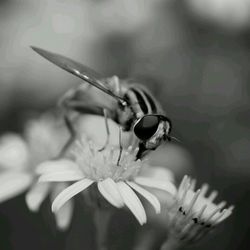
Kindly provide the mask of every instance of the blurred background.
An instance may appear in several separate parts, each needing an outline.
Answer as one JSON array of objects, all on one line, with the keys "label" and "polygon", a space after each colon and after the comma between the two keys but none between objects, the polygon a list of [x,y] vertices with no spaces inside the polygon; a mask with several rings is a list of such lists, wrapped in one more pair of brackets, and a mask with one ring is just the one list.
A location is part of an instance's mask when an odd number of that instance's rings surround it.
[{"label": "blurred background", "polygon": [[[175,172],[178,181],[186,172],[197,178],[199,184],[206,182],[219,191],[219,197],[236,206],[233,216],[220,226],[215,234],[191,249],[228,249],[250,249],[250,222],[249,218],[250,204],[250,105],[250,0],[99,0],[0,0],[0,128],[1,132],[22,130],[24,118],[29,111],[42,111],[55,105],[57,99],[68,89],[79,84],[79,80],[54,66],[33,52],[28,46],[33,45],[69,56],[93,68],[106,76],[117,75],[122,78],[137,78],[150,89],[160,101],[173,123],[173,135],[181,141],[181,146],[169,145],[167,152],[154,156],[156,164],[165,164]],[[71,228],[65,233],[57,233],[51,219],[42,212],[35,214],[29,212],[22,195],[0,205],[0,250],[35,249],[67,249],[71,250],[84,249],[94,249],[93,228],[87,209],[83,207],[77,208]],[[119,242],[109,249],[130,249],[129,243],[134,241],[137,224],[129,215],[130,220],[124,219],[123,228],[119,228],[119,224],[111,226],[113,231],[119,231],[120,237],[126,238],[126,243],[118,247]],[[45,203],[42,210],[49,210],[50,205]],[[84,220],[79,220],[84,213]]]}]

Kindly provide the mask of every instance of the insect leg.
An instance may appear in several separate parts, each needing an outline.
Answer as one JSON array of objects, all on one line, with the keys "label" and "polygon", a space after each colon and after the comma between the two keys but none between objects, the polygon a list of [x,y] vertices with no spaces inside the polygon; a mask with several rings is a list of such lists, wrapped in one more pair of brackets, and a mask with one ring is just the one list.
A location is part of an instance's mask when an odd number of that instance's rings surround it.
[{"label": "insect leg", "polygon": [[74,98],[75,94],[75,92],[77,88],[73,88],[69,90],[59,99],[58,104],[58,105],[62,110],[63,114],[63,118],[66,126],[70,134],[70,137],[63,147],[58,156],[58,158],[63,156],[66,152],[75,139],[76,135],[76,132],[74,126],[73,126],[69,116],[70,109],[69,104],[71,99]]},{"label": "insect leg", "polygon": [[69,118],[68,113],[65,112],[64,117],[65,124],[69,131],[70,135],[70,137],[66,143],[63,147],[58,157],[60,157],[64,155],[70,146],[74,141],[76,137],[76,133],[75,129],[72,124]]},{"label": "insect leg", "polygon": [[122,137],[121,139],[122,135],[122,129],[120,125],[119,127],[119,147],[120,149],[117,161],[117,166],[119,166],[122,154],[123,149],[122,144]]},{"label": "insect leg", "polygon": [[147,149],[144,144],[145,143],[141,142],[139,144],[139,148],[138,152],[136,156],[136,160],[139,159],[143,158],[144,154],[146,153]]},{"label": "insect leg", "polygon": [[64,113],[64,117],[65,123],[70,133],[70,138],[64,147],[61,153],[60,152],[60,156],[64,154],[75,139],[77,134],[77,132],[74,127],[70,118],[69,117],[69,112],[71,111],[75,111],[79,113],[79,115],[83,114],[91,114],[100,115],[104,114],[107,134],[107,139],[104,146],[101,150],[105,149],[109,141],[110,134],[110,130],[109,130],[107,118],[109,113],[109,117],[112,117],[112,112],[111,110],[107,108],[103,108],[99,106],[94,103],[83,103],[82,101],[74,100],[69,100],[69,99],[63,101],[63,106],[62,106]]},{"label": "insect leg", "polygon": [[100,149],[99,150],[99,151],[103,151],[105,149],[109,142],[110,136],[110,132],[108,124],[108,113],[107,109],[104,108],[103,111],[103,113],[105,121],[106,132],[107,134],[106,140],[104,146]]}]

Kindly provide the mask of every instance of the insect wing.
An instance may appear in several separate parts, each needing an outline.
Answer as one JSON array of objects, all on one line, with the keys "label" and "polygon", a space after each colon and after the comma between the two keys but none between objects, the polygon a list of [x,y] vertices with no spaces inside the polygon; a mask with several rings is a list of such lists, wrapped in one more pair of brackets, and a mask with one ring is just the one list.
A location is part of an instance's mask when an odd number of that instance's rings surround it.
[{"label": "insect wing", "polygon": [[77,62],[62,55],[50,52],[46,50],[32,46],[31,47],[32,49],[40,55],[48,60],[54,64],[67,71],[71,73],[73,73],[75,70],[80,72],[84,75],[86,75],[93,79],[98,80],[96,79],[101,79],[102,77],[100,74],[89,68]]},{"label": "insect wing", "polygon": [[31,46],[32,49],[40,55],[45,58],[49,61],[66,71],[80,78],[99,89],[104,92],[110,95],[116,99],[121,101],[125,101],[122,98],[116,95],[110,90],[109,91],[108,86],[105,86],[102,82],[97,79],[99,79],[104,78],[97,73],[93,70],[83,65],[82,64],[71,59],[59,54],[53,53],[43,49]]}]

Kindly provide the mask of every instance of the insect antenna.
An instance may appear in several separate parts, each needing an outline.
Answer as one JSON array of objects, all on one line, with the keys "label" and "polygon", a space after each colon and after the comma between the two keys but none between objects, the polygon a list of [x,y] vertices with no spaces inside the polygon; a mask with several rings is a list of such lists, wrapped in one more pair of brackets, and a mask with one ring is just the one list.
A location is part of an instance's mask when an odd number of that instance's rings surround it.
[{"label": "insect antenna", "polygon": [[173,140],[177,142],[181,143],[181,141],[175,137],[168,135],[166,135],[167,140],[172,141]]}]

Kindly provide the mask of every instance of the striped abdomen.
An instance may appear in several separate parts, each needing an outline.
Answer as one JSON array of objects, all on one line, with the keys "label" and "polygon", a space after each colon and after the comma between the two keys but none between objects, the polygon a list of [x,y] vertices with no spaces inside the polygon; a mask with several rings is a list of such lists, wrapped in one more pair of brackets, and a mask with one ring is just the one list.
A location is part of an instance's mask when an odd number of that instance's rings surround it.
[{"label": "striped abdomen", "polygon": [[159,104],[151,94],[146,88],[142,86],[137,84],[132,84],[134,85],[128,85],[127,91],[126,92],[124,96],[127,100],[137,118],[144,116],[142,115],[151,114],[163,114],[162,109]]}]

